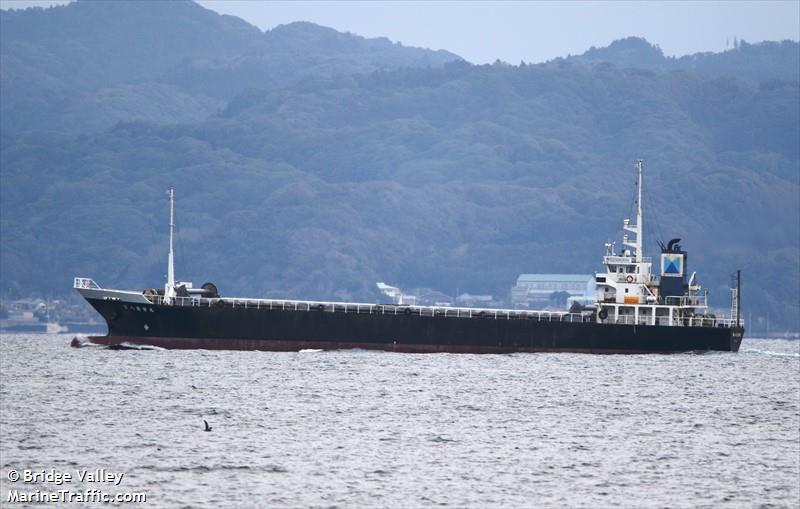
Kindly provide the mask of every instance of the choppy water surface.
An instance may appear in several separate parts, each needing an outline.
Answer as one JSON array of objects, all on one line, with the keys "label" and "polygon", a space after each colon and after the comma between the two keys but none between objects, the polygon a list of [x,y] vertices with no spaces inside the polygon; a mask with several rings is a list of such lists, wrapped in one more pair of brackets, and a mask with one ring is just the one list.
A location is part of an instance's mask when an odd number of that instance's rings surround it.
[{"label": "choppy water surface", "polygon": [[[143,350],[114,350],[103,347],[69,348],[70,335],[3,335],[1,340],[0,505],[4,505],[10,489],[55,489],[46,483],[9,483],[8,470],[105,468],[126,474],[120,486],[102,486],[106,492],[146,492],[146,507],[408,507],[444,505],[478,507],[712,507],[797,506],[800,496],[800,342],[746,339],[739,354],[720,353],[640,356],[561,354],[471,355],[437,354],[418,355],[360,351],[282,353]],[[75,481],[63,485],[79,490],[97,486]],[[203,418],[214,428],[204,433]]]}]

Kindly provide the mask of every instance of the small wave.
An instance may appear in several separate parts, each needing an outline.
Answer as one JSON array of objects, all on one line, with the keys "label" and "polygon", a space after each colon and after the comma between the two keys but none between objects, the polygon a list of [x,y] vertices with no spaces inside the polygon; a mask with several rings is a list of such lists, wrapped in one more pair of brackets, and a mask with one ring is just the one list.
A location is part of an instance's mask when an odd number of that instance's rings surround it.
[{"label": "small wave", "polygon": [[456,409],[459,410],[480,411],[480,412],[485,411],[485,408],[468,404],[464,404],[466,405],[460,405],[456,406]]},{"label": "small wave", "polygon": [[99,347],[104,346],[91,342],[88,337],[75,336],[70,342],[70,346],[75,348],[94,347]]},{"label": "small wave", "polygon": [[123,343],[112,345],[108,345],[107,348],[111,350],[165,350],[164,348],[153,345],[137,344],[125,342],[121,342]]},{"label": "small wave", "polygon": [[155,466],[149,467],[153,470],[169,472],[194,472],[207,473],[222,470],[252,470],[261,471],[269,473],[284,473],[289,472],[287,468],[283,466],[274,464],[267,464],[262,466],[227,464],[217,464],[215,465],[206,465],[182,466],[177,468],[157,467]]},{"label": "small wave", "polygon": [[300,351],[299,349],[299,353],[314,353],[323,352],[323,350],[321,349],[301,349]]},{"label": "small wave", "polygon": [[456,442],[456,440],[452,439],[439,435],[429,436],[428,441],[438,443],[443,443]]},{"label": "small wave", "polygon": [[284,473],[288,472],[288,468],[278,465],[268,465],[263,469],[265,472],[272,473]]},{"label": "small wave", "polygon": [[785,357],[789,357],[800,358],[800,353],[777,352],[771,351],[752,348],[748,348],[743,351],[745,353],[754,353],[773,356]]}]

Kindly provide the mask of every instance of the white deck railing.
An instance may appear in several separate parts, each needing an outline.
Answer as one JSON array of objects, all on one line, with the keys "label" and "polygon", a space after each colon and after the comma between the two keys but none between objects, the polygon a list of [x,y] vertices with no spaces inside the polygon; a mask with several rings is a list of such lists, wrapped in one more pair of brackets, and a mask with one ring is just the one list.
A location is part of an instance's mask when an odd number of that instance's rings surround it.
[{"label": "white deck railing", "polygon": [[[388,314],[401,315],[405,314],[434,317],[508,319],[532,319],[540,321],[581,322],[589,321],[589,314],[549,311],[538,311],[480,308],[474,308],[361,303],[268,299],[234,298],[174,297],[171,305],[179,306],[202,307],[229,306],[235,308],[266,310],[282,310],[311,312],[318,311],[369,314]],[[164,297],[159,295],[146,295],[153,304],[164,305]]]},{"label": "white deck railing", "polygon": [[[501,320],[521,319],[554,322],[588,323],[592,321],[590,313],[575,313],[551,311],[451,307],[339,302],[289,300],[275,299],[174,297],[171,306],[204,307],[226,306],[245,309],[314,312],[332,312],[341,313],[411,315],[427,317],[456,318],[483,318]],[[735,320],[720,318],[689,318],[673,321],[673,326],[710,327],[732,327],[736,325]],[[651,317],[639,317],[638,323],[632,316],[619,316],[617,320],[607,320],[603,323],[651,325]],[[154,304],[164,304],[164,296],[156,295],[145,296]],[[657,325],[669,326],[668,317],[657,317]]]},{"label": "white deck railing", "polygon": [[[615,265],[626,265],[636,263],[638,263],[635,256],[609,255],[605,255],[603,258],[603,264],[606,265],[610,264]],[[642,257],[641,260],[642,263],[652,263],[652,257]]]},{"label": "white deck railing", "polygon": [[74,279],[74,289],[101,289],[99,285],[90,278],[86,278],[76,277]]},{"label": "white deck railing", "polygon": [[[728,318],[695,317],[683,318],[677,319],[673,318],[673,326],[700,327],[720,327],[729,328],[737,326],[736,320]],[[638,320],[632,315],[626,315],[622,316],[618,316],[616,320],[612,318],[607,319],[605,323],[610,323],[628,325],[653,325],[652,320],[652,316],[639,316]],[[655,325],[660,326],[669,326],[669,316],[657,316]],[[739,319],[739,326],[744,327],[744,321]]]},{"label": "white deck railing", "polygon": [[665,304],[672,306],[697,307],[707,307],[707,300],[705,295],[699,295],[697,296],[669,296],[665,298]]}]

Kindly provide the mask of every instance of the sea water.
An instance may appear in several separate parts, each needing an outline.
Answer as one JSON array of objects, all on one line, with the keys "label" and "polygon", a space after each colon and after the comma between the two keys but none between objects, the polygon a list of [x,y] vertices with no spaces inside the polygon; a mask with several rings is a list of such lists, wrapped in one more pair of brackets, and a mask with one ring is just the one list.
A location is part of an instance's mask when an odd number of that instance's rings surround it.
[{"label": "sea water", "polygon": [[504,355],[409,354],[363,351],[308,351],[292,353],[69,347],[71,335],[3,335],[0,341],[0,507],[26,507],[18,496],[63,491],[86,497],[73,505],[95,505],[100,492],[112,497],[144,493],[147,502],[118,505],[129,507],[615,507],[798,507],[800,494],[800,341],[745,339],[740,353],[649,355],[519,354]]}]

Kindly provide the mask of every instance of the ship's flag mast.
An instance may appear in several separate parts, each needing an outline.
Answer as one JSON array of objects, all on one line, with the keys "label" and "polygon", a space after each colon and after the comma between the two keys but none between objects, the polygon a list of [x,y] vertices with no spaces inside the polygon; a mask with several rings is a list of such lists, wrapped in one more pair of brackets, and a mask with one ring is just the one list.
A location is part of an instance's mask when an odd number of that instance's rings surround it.
[{"label": "ship's flag mast", "polygon": [[173,239],[174,227],[174,187],[170,187],[168,191],[170,209],[169,232],[169,248],[168,257],[167,280],[165,287],[164,300],[166,304],[171,304],[176,294],[175,290],[174,269]]}]

